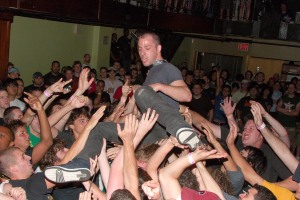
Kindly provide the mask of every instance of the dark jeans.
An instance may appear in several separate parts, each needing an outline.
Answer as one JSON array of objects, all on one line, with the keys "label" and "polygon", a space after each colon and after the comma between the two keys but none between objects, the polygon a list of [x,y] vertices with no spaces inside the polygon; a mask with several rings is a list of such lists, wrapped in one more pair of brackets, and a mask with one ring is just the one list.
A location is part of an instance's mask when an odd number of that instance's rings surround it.
[{"label": "dark jeans", "polygon": [[[155,110],[159,115],[158,121],[152,129],[146,136],[142,142],[144,144],[150,144],[160,140],[168,137],[166,131],[172,135],[176,137],[176,132],[183,127],[190,127],[190,125],[186,123],[183,117],[179,113],[178,109],[173,108],[158,95],[151,87],[147,86],[143,86],[135,92],[135,99],[138,106],[142,113],[146,112],[148,108]],[[76,158],[81,158],[88,161],[89,157],[93,158],[101,152],[103,137],[112,142],[121,143],[121,140],[118,136],[117,131],[116,124],[112,122],[99,122],[96,126],[91,132],[87,140],[86,144],[84,148],[79,154]],[[120,125],[123,127],[123,124]]]}]

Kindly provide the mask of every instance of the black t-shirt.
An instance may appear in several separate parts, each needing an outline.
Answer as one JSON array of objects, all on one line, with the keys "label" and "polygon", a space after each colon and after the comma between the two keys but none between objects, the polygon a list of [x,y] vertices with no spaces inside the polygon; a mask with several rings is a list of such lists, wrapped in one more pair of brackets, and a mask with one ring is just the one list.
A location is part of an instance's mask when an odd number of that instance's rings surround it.
[{"label": "black t-shirt", "polygon": [[60,132],[57,137],[65,141],[66,143],[66,148],[67,148],[71,149],[70,148],[75,141],[75,139],[72,132],[69,130],[65,130],[61,132]]},{"label": "black t-shirt", "polygon": [[44,82],[46,82],[43,84],[49,86],[56,82],[62,78],[63,79],[65,79],[65,76],[63,74],[59,73],[56,75],[54,75],[50,72],[46,74],[43,78],[44,78]]},{"label": "black t-shirt", "polygon": [[189,104],[189,108],[194,111],[198,113],[202,116],[206,118],[207,118],[208,114],[211,109],[213,109],[213,106],[210,99],[207,97],[202,95],[201,98],[197,99],[194,98],[194,96]]},{"label": "black t-shirt", "polygon": [[75,200],[79,199],[79,197],[80,193],[85,191],[84,187],[81,182],[76,183],[60,184],[58,184],[56,188],[53,189],[52,196],[54,200]]},{"label": "black t-shirt", "polygon": [[129,39],[125,36],[121,36],[118,40],[118,44],[122,53],[122,56],[125,58],[129,58],[130,60],[131,54],[131,40]]},{"label": "black t-shirt", "polygon": [[50,189],[48,190],[46,185],[44,173],[36,173],[38,174],[33,174],[30,178],[22,180],[10,180],[9,183],[14,187],[21,187],[25,190],[27,197],[28,200],[48,200],[48,194],[51,193],[52,189]]}]

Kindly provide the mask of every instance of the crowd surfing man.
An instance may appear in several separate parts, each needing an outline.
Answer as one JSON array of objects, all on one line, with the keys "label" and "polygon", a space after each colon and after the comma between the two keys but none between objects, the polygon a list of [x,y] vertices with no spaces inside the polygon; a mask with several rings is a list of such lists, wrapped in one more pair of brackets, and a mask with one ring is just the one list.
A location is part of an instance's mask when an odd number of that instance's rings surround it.
[{"label": "crowd surfing man", "polygon": [[[164,60],[161,54],[162,47],[159,38],[155,33],[149,32],[139,35],[138,49],[143,65],[150,68],[147,77],[143,86],[136,89],[134,97],[137,105],[142,112],[146,112],[148,108],[150,108],[158,113],[158,122],[144,140],[143,143],[151,143],[167,137],[166,131],[177,138],[180,143],[188,145],[190,149],[194,150],[201,142],[197,135],[196,131],[186,122],[179,112],[179,102],[190,101],[192,96],[191,92],[183,80],[180,72],[176,67]],[[83,167],[89,169],[89,158],[92,157],[100,153],[102,146],[102,139],[103,137],[112,142],[120,142],[117,133],[116,123],[110,122],[100,122],[92,131],[87,140],[85,147],[73,161],[65,165],[60,168],[56,166],[55,169],[69,173],[80,167]],[[52,181],[56,182],[56,177],[51,174],[55,170],[50,170],[46,171],[46,176]],[[164,126],[165,130],[161,127]]]}]

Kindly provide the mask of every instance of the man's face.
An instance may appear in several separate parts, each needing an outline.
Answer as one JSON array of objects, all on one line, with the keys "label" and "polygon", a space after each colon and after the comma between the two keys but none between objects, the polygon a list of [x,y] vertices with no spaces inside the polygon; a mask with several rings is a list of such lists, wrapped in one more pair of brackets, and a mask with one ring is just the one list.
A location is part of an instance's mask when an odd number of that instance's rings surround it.
[{"label": "man's face", "polygon": [[33,90],[31,93],[33,96],[38,97],[42,95],[42,91],[38,90]]},{"label": "man's face", "polygon": [[294,94],[296,89],[294,85],[293,84],[289,84],[288,89],[288,94]]},{"label": "man's face", "polygon": [[19,80],[17,80],[18,86],[17,91],[18,89],[18,94],[22,95],[22,94],[24,90],[24,85],[23,81]]},{"label": "man's face", "polygon": [[249,94],[250,92],[250,96],[255,98],[256,96],[257,98],[258,90],[258,89],[254,87],[255,88],[251,88]]},{"label": "man's face", "polygon": [[224,98],[230,95],[230,89],[228,87],[224,87],[222,90],[222,94]]},{"label": "man's face", "polygon": [[86,63],[90,63],[90,58],[92,57],[88,54],[84,56],[84,59]]},{"label": "man's face", "polygon": [[9,85],[8,85],[6,89],[7,89],[8,94],[12,96],[16,96],[18,91],[18,87],[16,85],[12,84],[11,84]]},{"label": "man's face", "polygon": [[149,66],[153,64],[155,60],[157,60],[161,52],[161,45],[156,45],[156,44],[152,36],[150,35],[145,35],[143,38],[139,38],[138,45],[138,49],[141,60],[144,66]]},{"label": "man's face", "polygon": [[120,76],[124,76],[126,73],[125,68],[122,68],[122,66],[119,70],[119,74]]},{"label": "man's face", "polygon": [[254,188],[250,188],[247,193],[243,193],[239,195],[239,200],[255,200],[255,195],[259,192]]},{"label": "man's face", "polygon": [[74,133],[79,134],[81,133],[88,122],[90,120],[85,116],[81,115],[80,117],[75,120],[74,121],[73,125],[70,126]]},{"label": "man's face", "polygon": [[10,143],[12,142],[12,138],[10,132],[11,131],[7,128],[3,126],[0,126],[0,151],[5,149],[9,147]]},{"label": "man's face", "polygon": [[8,77],[12,79],[15,79],[19,77],[19,73],[17,71],[9,74],[8,73]]},{"label": "man's face", "polygon": [[107,70],[105,69],[101,69],[100,71],[100,75],[102,79],[108,78],[107,77]]},{"label": "man's face", "polygon": [[104,87],[105,87],[103,83],[104,82],[99,81],[97,84],[96,91],[102,93],[104,91]]},{"label": "man's face", "polygon": [[0,108],[5,109],[9,107],[10,107],[10,102],[9,100],[7,91],[0,91]]},{"label": "man's face", "polygon": [[69,70],[65,71],[65,74],[66,80],[69,80],[73,78],[73,72],[74,71]]},{"label": "man's face", "polygon": [[136,70],[132,70],[131,74],[133,79],[135,79],[138,75],[138,71]]},{"label": "man's face", "polygon": [[20,173],[21,172],[23,175],[23,176],[28,178],[33,174],[33,170],[31,162],[31,157],[26,155],[24,152],[19,149],[18,149],[14,151],[14,155],[16,159],[16,167]]},{"label": "man's face", "polygon": [[248,120],[245,125],[244,128],[244,130],[242,136],[242,142],[244,146],[252,146],[256,147],[256,145],[260,140],[261,136],[262,137],[260,133],[257,129],[255,124],[253,120]]},{"label": "man's face", "polygon": [[81,67],[83,67],[79,64],[75,64],[73,68],[73,69],[75,73],[80,73],[81,71]]},{"label": "man's face", "polygon": [[23,116],[23,112],[18,108],[17,108],[12,111],[13,115],[12,114],[13,118],[12,120],[20,120]]},{"label": "man's face", "polygon": [[258,74],[257,79],[257,81],[262,82],[264,81],[264,74],[260,74],[262,73]]},{"label": "man's face", "polygon": [[42,86],[44,84],[44,80],[43,77],[39,76],[38,77],[33,79],[33,81],[34,85],[38,86]]},{"label": "man's face", "polygon": [[121,68],[121,64],[118,62],[114,62],[113,66],[117,71]]},{"label": "man's face", "polygon": [[200,95],[202,91],[202,89],[200,85],[194,85],[193,90],[192,90],[194,95]]},{"label": "man's face", "polygon": [[115,78],[116,72],[114,70],[110,70],[109,73],[109,78]]},{"label": "man's face", "polygon": [[60,68],[60,64],[58,63],[53,63],[51,69],[52,72],[56,74],[57,73],[59,72]]},{"label": "man's face", "polygon": [[27,149],[30,144],[30,139],[28,134],[25,128],[25,126],[23,126],[18,128],[17,129],[17,130],[15,134],[15,138],[14,143],[15,146],[20,148],[21,149]]},{"label": "man's face", "polygon": [[57,165],[62,161],[69,149],[67,148],[63,148],[59,150],[58,150],[56,154],[55,155],[58,161],[57,164],[55,161],[54,165]]}]

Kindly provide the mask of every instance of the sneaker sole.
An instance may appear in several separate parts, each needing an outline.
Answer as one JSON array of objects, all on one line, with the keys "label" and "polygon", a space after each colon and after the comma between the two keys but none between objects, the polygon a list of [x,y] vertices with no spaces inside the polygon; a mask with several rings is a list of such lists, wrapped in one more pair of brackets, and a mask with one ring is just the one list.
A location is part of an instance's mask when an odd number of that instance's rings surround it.
[{"label": "sneaker sole", "polygon": [[48,167],[45,171],[45,177],[52,182],[57,183],[77,182],[83,182],[89,180],[91,176],[90,171],[89,169],[85,168],[69,169],[58,166],[51,166],[53,167]]},{"label": "sneaker sole", "polygon": [[188,128],[182,128],[178,130],[178,135],[177,133],[176,137],[179,142],[180,143],[184,145],[188,145],[191,150],[193,151],[198,147],[200,143],[202,143],[195,132]]}]

